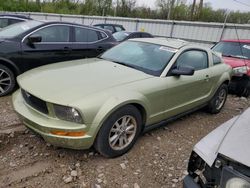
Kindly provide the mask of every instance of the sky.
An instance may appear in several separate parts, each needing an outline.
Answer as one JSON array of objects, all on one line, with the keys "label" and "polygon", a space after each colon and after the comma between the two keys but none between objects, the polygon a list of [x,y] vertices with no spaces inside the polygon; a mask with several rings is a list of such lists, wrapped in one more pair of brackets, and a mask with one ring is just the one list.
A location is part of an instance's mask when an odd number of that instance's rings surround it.
[{"label": "sky", "polygon": [[[212,7],[215,9],[226,9],[236,11],[238,10],[242,12],[250,12],[250,0],[204,0],[204,3],[208,3],[207,2],[211,3]],[[156,0],[137,0],[137,5],[146,5],[148,7],[156,7],[155,4]],[[188,3],[190,3],[193,1],[191,0],[187,0]],[[199,0],[196,1],[199,2]],[[247,5],[242,5],[245,4]],[[237,1],[239,2],[236,2]],[[239,3],[240,2],[242,3]]]}]

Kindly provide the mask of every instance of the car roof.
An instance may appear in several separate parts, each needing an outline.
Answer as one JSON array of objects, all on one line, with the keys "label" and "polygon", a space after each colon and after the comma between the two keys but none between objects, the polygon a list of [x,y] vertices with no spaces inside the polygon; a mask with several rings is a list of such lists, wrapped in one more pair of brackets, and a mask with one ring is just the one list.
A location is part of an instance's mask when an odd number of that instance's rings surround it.
[{"label": "car roof", "polygon": [[107,30],[101,28],[97,28],[93,26],[80,24],[76,23],[62,21],[58,21],[42,20],[35,20],[35,21],[43,23],[41,24],[43,25],[58,24],[66,24],[70,25],[83,27],[97,30],[102,31],[104,31],[106,34],[110,32],[107,32]]},{"label": "car roof", "polygon": [[250,39],[239,39],[241,40],[235,39],[224,39],[226,40],[222,40],[222,42],[235,42],[246,43],[250,43]]},{"label": "car roof", "polygon": [[124,27],[122,25],[118,24],[112,24],[108,23],[105,23],[101,24],[96,24],[93,26],[106,26],[104,25],[111,26],[119,26]]},{"label": "car roof", "polygon": [[7,17],[18,18],[30,20],[32,19],[28,17],[29,16],[15,14],[0,14],[0,17]]},{"label": "car roof", "polygon": [[167,38],[158,37],[154,38],[142,38],[130,39],[128,40],[143,42],[151,43],[160,45],[164,46],[168,46],[174,48],[179,49],[188,44],[188,42],[183,40],[177,39]]}]

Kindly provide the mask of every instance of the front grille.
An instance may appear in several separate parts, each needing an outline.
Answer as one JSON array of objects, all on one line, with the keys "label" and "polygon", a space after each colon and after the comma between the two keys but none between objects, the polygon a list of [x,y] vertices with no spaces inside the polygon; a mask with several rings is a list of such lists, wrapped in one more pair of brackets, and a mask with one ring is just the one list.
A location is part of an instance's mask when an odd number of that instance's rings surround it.
[{"label": "front grille", "polygon": [[48,109],[45,101],[42,100],[32,95],[26,91],[22,89],[22,91],[21,89],[22,95],[27,104],[29,105],[35,109],[45,114],[48,114]]}]

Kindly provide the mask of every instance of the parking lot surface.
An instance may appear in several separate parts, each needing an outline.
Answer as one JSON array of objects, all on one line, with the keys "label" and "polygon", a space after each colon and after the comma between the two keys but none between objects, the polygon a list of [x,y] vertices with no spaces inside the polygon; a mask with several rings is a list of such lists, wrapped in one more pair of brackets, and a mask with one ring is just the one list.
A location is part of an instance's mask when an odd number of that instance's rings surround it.
[{"label": "parking lot surface", "polygon": [[221,113],[214,115],[208,114],[203,109],[175,121],[167,125],[144,134],[139,139],[130,152],[118,158],[112,159],[107,159],[99,155],[92,149],[83,151],[79,151],[53,147],[38,136],[26,129],[13,110],[11,103],[11,96],[0,98],[0,187],[94,187],[98,188],[103,187],[119,187],[126,188],[130,187],[134,188],[163,187],[167,188],[176,187],[182,187],[182,179],[187,174],[186,170],[189,156],[195,143],[211,131],[224,122],[239,114],[245,109],[250,106],[250,99],[229,96],[227,101]]}]

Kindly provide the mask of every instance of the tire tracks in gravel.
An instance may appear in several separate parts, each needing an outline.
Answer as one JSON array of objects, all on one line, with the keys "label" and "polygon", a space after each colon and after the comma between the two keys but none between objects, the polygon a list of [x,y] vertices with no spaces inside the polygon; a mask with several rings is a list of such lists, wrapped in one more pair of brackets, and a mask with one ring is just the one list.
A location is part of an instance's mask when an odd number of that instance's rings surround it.
[{"label": "tire tracks in gravel", "polygon": [[52,163],[47,162],[43,161],[39,161],[32,164],[28,164],[25,166],[20,166],[19,169],[13,170],[4,170],[0,172],[0,188],[4,188],[14,183],[22,181],[24,179],[29,178],[35,175],[43,172],[49,168],[52,164]]}]

